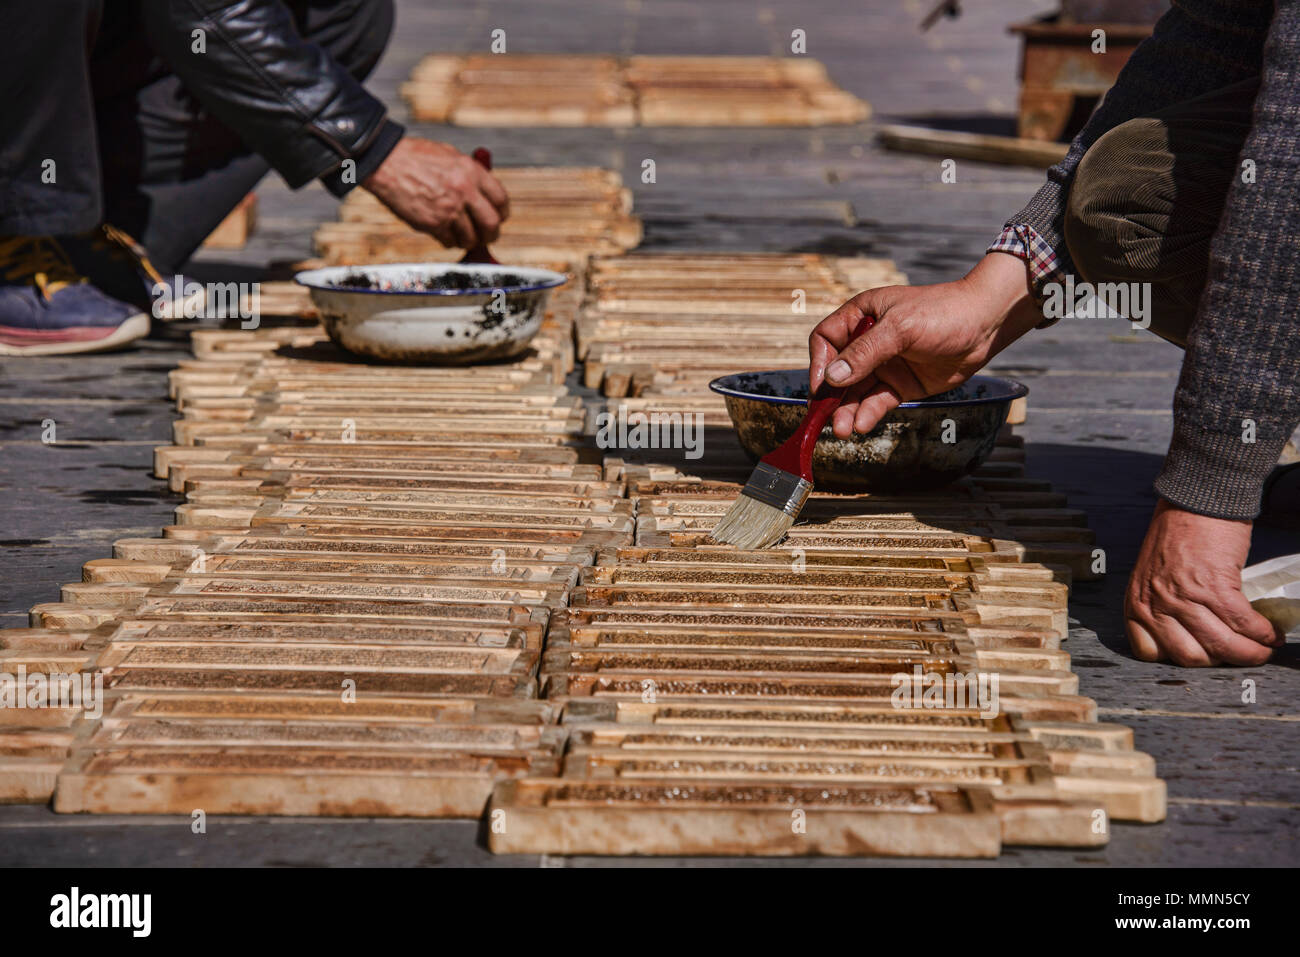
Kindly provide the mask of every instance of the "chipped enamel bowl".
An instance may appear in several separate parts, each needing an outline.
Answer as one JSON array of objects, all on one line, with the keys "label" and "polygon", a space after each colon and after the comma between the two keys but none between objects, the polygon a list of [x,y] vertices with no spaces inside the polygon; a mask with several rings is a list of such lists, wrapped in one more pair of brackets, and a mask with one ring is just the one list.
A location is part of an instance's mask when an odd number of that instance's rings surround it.
[{"label": "chipped enamel bowl", "polygon": [[[507,358],[520,354],[540,328],[552,290],[566,282],[565,275],[544,269],[488,264],[436,263],[401,263],[382,265],[329,267],[297,273],[294,280],[308,288],[330,338],[344,349],[363,356],[389,361],[457,365]],[[449,272],[476,276],[464,289],[420,288],[421,284]]]},{"label": "chipped enamel bowl", "polygon": [[[943,486],[978,468],[992,451],[1012,401],[1029,393],[1025,385],[1010,379],[977,374],[957,389],[919,401],[906,402],[890,413],[870,432],[839,440],[827,424],[814,447],[813,468],[816,485],[827,489],[882,492],[931,489]],[[806,410],[809,382],[807,368],[727,375],[710,382],[710,389],[722,395],[742,446],[755,461],[777,447],[798,429]]]}]

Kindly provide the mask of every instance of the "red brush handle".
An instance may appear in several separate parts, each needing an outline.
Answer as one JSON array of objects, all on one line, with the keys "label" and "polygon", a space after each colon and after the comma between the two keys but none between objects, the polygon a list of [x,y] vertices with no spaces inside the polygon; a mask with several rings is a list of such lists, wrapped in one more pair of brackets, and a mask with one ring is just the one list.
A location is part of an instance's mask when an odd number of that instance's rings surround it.
[{"label": "red brush handle", "polygon": [[[492,254],[485,243],[480,242],[475,246],[467,251],[460,261],[461,263],[482,264],[499,264],[499,262]],[[491,153],[486,148],[480,147],[473,151],[472,158],[486,170],[491,171],[492,167]]]},{"label": "red brush handle", "polygon": [[[799,476],[809,482],[813,482],[812,459],[814,447],[824,427],[841,403],[846,389],[842,387],[835,387],[823,382],[816,397],[810,398],[807,412],[798,430],[778,448],[762,458],[762,462]],[[864,316],[851,333],[848,342],[856,340],[875,324],[874,317]]]}]

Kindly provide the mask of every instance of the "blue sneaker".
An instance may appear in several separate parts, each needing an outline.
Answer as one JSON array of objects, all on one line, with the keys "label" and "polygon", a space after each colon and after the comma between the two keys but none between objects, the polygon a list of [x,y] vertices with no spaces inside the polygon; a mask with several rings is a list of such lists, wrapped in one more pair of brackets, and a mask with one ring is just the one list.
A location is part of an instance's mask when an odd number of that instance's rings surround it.
[{"label": "blue sneaker", "polygon": [[188,295],[181,275],[162,277],[133,236],[106,222],[86,233],[70,236],[61,236],[58,240],[75,269],[97,288],[114,298],[135,306],[161,320],[168,321],[201,315],[206,298],[201,286],[191,282]]},{"label": "blue sneaker", "polygon": [[103,351],[118,348],[149,334],[151,318],[138,308],[110,296],[91,285],[73,267],[59,243],[48,236],[0,237],[0,355],[59,355]]}]

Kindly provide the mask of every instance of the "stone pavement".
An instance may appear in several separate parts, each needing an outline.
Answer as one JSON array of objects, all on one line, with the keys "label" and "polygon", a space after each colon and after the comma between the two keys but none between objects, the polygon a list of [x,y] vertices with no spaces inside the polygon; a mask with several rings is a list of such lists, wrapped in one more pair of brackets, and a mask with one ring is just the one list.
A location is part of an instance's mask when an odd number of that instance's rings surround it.
[{"label": "stone pavement", "polygon": [[[426,51],[484,51],[492,29],[506,29],[509,52],[782,54],[795,27],[807,31],[809,55],[823,60],[836,81],[874,106],[871,124],[823,129],[413,129],[463,148],[487,145],[500,165],[592,163],[621,170],[647,231],[643,249],[808,250],[893,257],[915,284],[952,278],[963,273],[1042,179],[1039,171],[958,162],[956,183],[942,184],[938,158],[891,154],[874,144],[875,123],[915,121],[1010,133],[1016,96],[1017,46],[1004,27],[1052,5],[1021,0],[984,0],[923,35],[915,27],[930,0],[882,3],[727,0],[533,0],[523,3],[398,1],[398,31],[370,86],[404,119],[396,88]],[[1169,785],[1169,819],[1159,826],[1116,825],[1109,847],[1095,851],[1011,849],[992,865],[1291,865],[1298,856],[1296,814],[1300,806],[1300,658],[1293,644],[1265,668],[1195,671],[1136,663],[1127,653],[1120,614],[1123,589],[1155,497],[1151,490],[1172,425],[1169,407],[1181,356],[1178,350],[1117,320],[1068,320],[1031,335],[998,358],[994,370],[1018,376],[1032,388],[1026,435],[1030,469],[1087,510],[1109,565],[1105,583],[1077,585],[1070,605],[1076,623],[1068,647],[1084,693],[1098,701],[1102,719],[1128,724]],[[84,560],[109,556],[115,538],[156,535],[177,502],[148,472],[153,446],[171,441],[165,374],[187,353],[185,327],[172,325],[129,353],[65,359],[0,360],[0,481],[6,494],[0,529],[0,626],[22,626],[30,605],[56,599],[59,584],[77,580]],[[596,865],[621,861],[495,858],[484,850],[474,822],[364,820],[210,819],[206,836],[191,835],[188,818],[62,817],[43,807],[0,807],[0,865]],[[335,215],[335,201],[317,185],[293,194],[272,176],[261,188],[258,235],[239,253],[203,253],[189,271],[197,279],[258,279],[269,263],[309,256],[311,229]],[[1260,529],[1252,561],[1295,550],[1295,542]],[[640,183],[641,162],[656,160],[657,183]],[[794,860],[781,864],[851,866],[863,862]],[[1255,682],[1257,703],[1241,703],[1246,679]],[[41,443],[48,419],[55,424],[57,444]],[[745,862],[668,860],[664,866]]]}]

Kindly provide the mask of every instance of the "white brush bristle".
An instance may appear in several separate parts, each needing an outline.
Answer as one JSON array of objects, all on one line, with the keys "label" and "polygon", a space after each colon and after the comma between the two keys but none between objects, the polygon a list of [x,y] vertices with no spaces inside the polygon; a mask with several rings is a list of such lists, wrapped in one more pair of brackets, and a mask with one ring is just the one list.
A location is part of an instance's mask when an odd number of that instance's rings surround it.
[{"label": "white brush bristle", "polygon": [[783,539],[794,523],[794,517],[783,510],[761,502],[743,493],[735,501],[727,513],[710,534],[715,542],[733,545],[742,549],[757,549],[770,547]]}]

